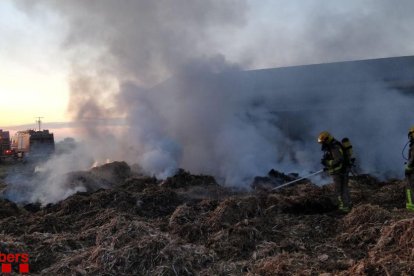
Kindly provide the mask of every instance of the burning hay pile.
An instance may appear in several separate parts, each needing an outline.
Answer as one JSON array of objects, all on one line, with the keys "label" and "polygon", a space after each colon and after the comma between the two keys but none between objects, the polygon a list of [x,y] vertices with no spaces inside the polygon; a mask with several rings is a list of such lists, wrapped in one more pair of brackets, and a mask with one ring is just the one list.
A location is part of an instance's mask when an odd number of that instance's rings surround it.
[{"label": "burning hay pile", "polygon": [[[381,183],[374,179],[361,177],[353,179],[351,184],[355,207],[349,214],[337,213],[331,186],[318,187],[306,182],[271,193],[260,191],[240,192],[219,186],[211,176],[195,175],[181,170],[174,176],[162,181],[149,177],[134,174],[125,163],[113,163],[85,172],[73,174],[73,180],[94,184],[85,192],[79,192],[60,202],[43,206],[33,204],[20,207],[6,200],[0,201],[1,253],[24,252],[29,254],[30,273],[41,275],[239,275],[333,275],[412,274],[414,270],[412,248],[414,244],[413,215],[400,208],[402,203],[398,194],[402,188],[403,182]],[[95,189],[94,182],[104,182],[108,189]],[[382,206],[377,203],[381,201],[387,202]]]}]

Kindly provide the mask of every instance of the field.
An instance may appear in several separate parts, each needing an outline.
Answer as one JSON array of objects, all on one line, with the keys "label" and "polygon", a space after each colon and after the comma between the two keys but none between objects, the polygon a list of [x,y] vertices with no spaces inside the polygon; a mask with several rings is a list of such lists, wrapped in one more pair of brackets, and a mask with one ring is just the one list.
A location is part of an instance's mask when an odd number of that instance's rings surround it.
[{"label": "field", "polygon": [[[331,185],[320,187],[306,181],[275,192],[262,190],[240,191],[219,186],[211,176],[193,175],[181,170],[174,176],[162,181],[146,176],[134,174],[125,162],[115,162],[89,171],[74,174],[70,181],[83,181],[88,191],[73,195],[61,202],[44,206],[33,203],[19,206],[4,199],[0,201],[1,253],[29,253],[30,275],[326,275],[412,275],[414,271],[414,214],[405,210],[404,183],[400,180],[381,182],[367,174],[351,178],[351,188],[354,207],[350,213],[346,214],[337,211]],[[105,179],[112,186],[108,189],[94,189],[88,182],[93,179]]]}]

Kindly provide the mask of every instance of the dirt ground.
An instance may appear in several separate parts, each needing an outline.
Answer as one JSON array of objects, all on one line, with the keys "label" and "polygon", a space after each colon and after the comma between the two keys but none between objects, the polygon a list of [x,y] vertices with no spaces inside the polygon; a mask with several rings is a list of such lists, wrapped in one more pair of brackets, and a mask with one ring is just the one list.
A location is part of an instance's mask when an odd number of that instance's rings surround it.
[{"label": "dirt ground", "polygon": [[319,187],[307,181],[275,191],[260,189],[249,191],[238,191],[219,186],[212,176],[192,175],[182,169],[174,176],[162,181],[149,177],[133,174],[126,163],[116,162],[85,173],[96,181],[109,181],[111,188],[75,194],[56,204],[44,206],[35,203],[19,206],[4,199],[0,201],[0,247],[2,253],[28,252],[31,275],[326,275],[414,275],[414,214],[405,210],[404,182],[400,180],[381,182],[367,174],[351,178],[350,184],[354,208],[347,214],[338,211],[334,198],[332,184]]}]

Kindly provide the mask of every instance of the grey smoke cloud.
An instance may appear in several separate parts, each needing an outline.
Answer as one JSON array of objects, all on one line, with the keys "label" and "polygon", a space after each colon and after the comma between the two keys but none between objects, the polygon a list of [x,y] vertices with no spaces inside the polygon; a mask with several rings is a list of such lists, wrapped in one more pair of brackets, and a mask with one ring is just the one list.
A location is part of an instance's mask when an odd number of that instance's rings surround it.
[{"label": "grey smoke cloud", "polygon": [[86,192],[86,187],[79,185],[69,185],[68,177],[68,173],[85,169],[92,166],[93,160],[86,158],[83,154],[85,147],[71,148],[67,153],[54,155],[50,159],[45,162],[40,162],[34,167],[32,162],[25,166],[16,165],[14,173],[10,173],[6,179],[8,186],[5,192],[3,192],[3,196],[13,201],[21,203],[37,202],[43,205],[50,203],[54,203],[63,199],[77,192]]},{"label": "grey smoke cloud", "polygon": [[164,0],[160,1],[141,0],[137,1],[115,1],[109,0],[95,1],[84,1],[80,0],[60,2],[46,0],[37,2],[21,0],[17,2],[25,9],[35,14],[40,14],[46,10],[52,9],[60,14],[65,21],[69,25],[68,34],[62,45],[70,50],[78,49],[72,57],[77,65],[90,62],[89,66],[94,66],[93,71],[108,71],[120,78],[131,78],[146,84],[152,84],[161,80],[170,75],[172,71],[186,64],[191,59],[203,57],[209,58],[220,52],[214,34],[218,32],[230,34],[231,30],[241,27],[245,24],[247,7],[246,1],[227,0],[223,1],[185,1],[181,0],[171,1]]},{"label": "grey smoke cloud", "polygon": [[[51,11],[57,12],[67,24],[62,26],[62,31],[69,31],[63,45],[70,49],[83,46],[82,52],[75,52],[79,59],[89,58],[98,52],[106,53],[105,58],[98,58],[101,69],[105,66],[130,77],[154,81],[162,79],[190,59],[220,53],[232,62],[255,68],[272,67],[394,56],[409,55],[414,51],[411,41],[414,33],[411,27],[414,20],[411,15],[414,4],[409,0],[394,1],[388,0],[343,1],[335,0],[327,2],[323,0],[303,1],[238,1],[151,1],[115,1],[109,0],[95,1],[56,1],[46,0],[38,1],[18,0],[14,2],[32,14],[44,14]],[[92,46],[92,53],[85,50]]]},{"label": "grey smoke cloud", "polygon": [[[33,14],[41,14],[46,8],[59,13],[68,25],[68,34],[62,45],[72,63],[70,111],[75,121],[84,122],[92,143],[88,154],[96,159],[96,155],[139,163],[146,172],[162,178],[172,174],[179,166],[197,173],[212,174],[228,185],[247,185],[255,175],[264,175],[269,169],[304,172],[319,169],[320,152],[314,138],[321,130],[329,129],[337,136],[349,136],[355,143],[362,165],[366,170],[382,175],[399,175],[399,150],[406,140],[387,136],[391,133],[404,134],[410,121],[409,97],[391,91],[382,84],[353,90],[333,86],[327,90],[309,87],[306,81],[311,76],[289,75],[273,80],[271,74],[266,78],[254,73],[244,74],[239,71],[259,66],[287,65],[408,54],[414,50],[410,43],[412,32],[411,2],[371,1],[351,1],[346,5],[341,1],[324,1],[279,3],[279,9],[274,9],[275,21],[264,23],[252,23],[251,16],[258,16],[254,1],[59,1],[18,1],[21,7]],[[123,117],[127,127],[121,130],[94,128],[93,121]],[[290,84],[303,84],[295,89],[286,89]],[[386,150],[371,150],[372,144]],[[366,72],[367,76],[375,76],[376,72]],[[325,80],[322,74],[315,82]],[[392,102],[392,109],[383,107]]]},{"label": "grey smoke cloud", "polygon": [[267,17],[255,21],[251,21],[247,28],[250,36],[246,36],[246,30],[239,31],[239,38],[243,44],[240,51],[229,53],[230,59],[237,59],[253,68],[267,68],[296,65],[330,62],[409,55],[414,52],[412,39],[414,32],[411,27],[414,22],[411,11],[414,7],[414,2],[407,0],[397,1],[384,0],[344,1],[338,0],[330,1],[314,0],[312,1],[267,1],[267,5],[260,6],[256,5],[257,9]]}]

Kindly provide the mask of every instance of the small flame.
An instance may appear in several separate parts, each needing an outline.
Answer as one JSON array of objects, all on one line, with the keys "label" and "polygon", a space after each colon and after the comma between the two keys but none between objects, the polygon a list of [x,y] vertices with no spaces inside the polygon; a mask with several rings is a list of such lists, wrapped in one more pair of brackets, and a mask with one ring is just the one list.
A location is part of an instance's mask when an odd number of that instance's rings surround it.
[{"label": "small flame", "polygon": [[91,168],[95,168],[95,167],[99,166],[99,161],[94,161],[93,166],[92,164]]},{"label": "small flame", "polygon": [[99,166],[103,164],[107,164],[112,162],[111,159],[108,158],[104,161],[106,162],[101,162],[97,160],[95,161],[94,162],[92,166],[89,168],[94,168]]}]

